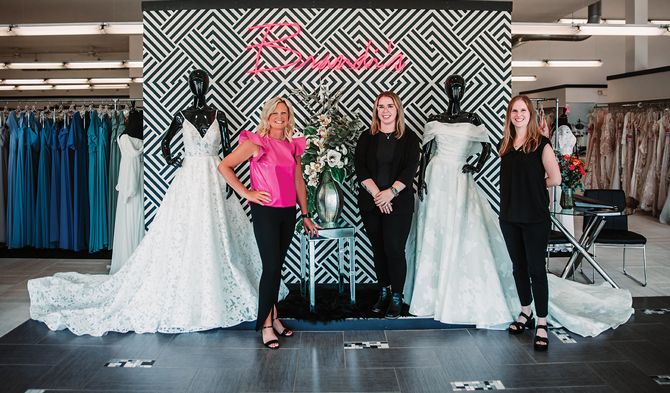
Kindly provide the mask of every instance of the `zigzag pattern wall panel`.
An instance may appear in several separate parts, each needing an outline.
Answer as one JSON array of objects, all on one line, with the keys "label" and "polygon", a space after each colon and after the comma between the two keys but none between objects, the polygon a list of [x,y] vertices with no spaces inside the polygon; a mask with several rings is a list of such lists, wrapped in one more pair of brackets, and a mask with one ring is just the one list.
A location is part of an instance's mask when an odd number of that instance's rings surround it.
[{"label": "zigzag pattern wall panel", "polygon": [[[175,113],[192,105],[187,79],[189,71],[198,68],[206,70],[212,79],[208,99],[211,105],[226,112],[234,142],[242,129],[253,129],[258,121],[262,104],[275,95],[287,95],[290,89],[303,87],[310,92],[322,83],[332,91],[343,91],[341,106],[350,115],[359,115],[365,124],[369,124],[372,103],[378,92],[392,89],[404,100],[408,127],[419,135],[428,116],[446,110],[447,98],[443,86],[447,76],[456,73],[465,77],[468,85],[462,108],[475,112],[483,119],[492,143],[500,141],[505,108],[511,94],[511,14],[505,11],[469,10],[305,9],[199,9],[195,10],[148,10],[144,11],[145,207],[146,222],[149,226],[176,169],[165,165],[160,155],[160,141]],[[302,26],[301,34],[288,39],[296,30],[294,25],[274,28],[266,40],[286,39],[278,44],[318,59],[328,53],[356,60],[370,40],[370,55],[383,64],[402,53],[406,65],[400,73],[393,69],[328,70],[281,68],[272,72],[250,73],[255,65],[257,51],[247,46],[262,43],[264,30],[248,27],[271,23],[290,23]],[[355,201],[355,191],[345,190],[344,218],[355,225],[360,233],[356,240],[357,282],[375,282],[370,242],[364,235]],[[499,159],[495,156],[477,176],[479,186],[496,209],[499,203],[498,188]],[[337,281],[336,245],[322,243],[317,251],[320,263],[318,282],[328,283]],[[289,50],[276,49],[262,52],[259,66],[263,68],[289,64],[297,58]],[[295,236],[283,276],[289,282],[296,282],[299,276],[299,242]],[[307,117],[307,111],[295,99],[298,128]],[[245,164],[237,172],[248,186],[248,168]],[[173,149],[181,149],[180,137],[175,139]]]}]

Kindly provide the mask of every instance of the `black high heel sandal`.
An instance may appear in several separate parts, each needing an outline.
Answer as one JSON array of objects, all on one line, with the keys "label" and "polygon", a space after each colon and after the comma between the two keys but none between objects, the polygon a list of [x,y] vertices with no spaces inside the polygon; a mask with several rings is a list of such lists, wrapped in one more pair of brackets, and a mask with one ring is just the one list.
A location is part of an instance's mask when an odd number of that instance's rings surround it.
[{"label": "black high heel sandal", "polygon": [[547,350],[549,345],[549,341],[548,337],[546,337],[542,337],[537,335],[537,330],[543,329],[546,333],[547,331],[547,336],[548,336],[548,329],[547,325],[537,325],[536,327],[536,333],[534,339],[534,350],[539,351],[545,351]]},{"label": "black high heel sandal", "polygon": [[[277,339],[272,339],[268,341],[263,341],[263,345],[268,348],[273,349],[279,349],[279,340]],[[268,326],[264,326],[262,329],[274,329],[272,325]],[[276,346],[272,346],[275,344],[276,344]]]},{"label": "black high heel sandal", "polygon": [[530,329],[534,327],[535,322],[532,311],[531,311],[530,315],[525,314],[524,312],[520,312],[519,317],[523,317],[526,318],[526,322],[519,322],[518,320],[511,323],[508,327],[508,333],[514,335],[518,335],[523,333],[526,329]]},{"label": "black high heel sandal", "polygon": [[[279,336],[286,337],[292,337],[295,333],[290,329],[285,326],[282,332],[277,331],[274,327],[274,322],[278,320],[279,320],[279,318],[274,316],[274,305],[271,311],[271,316],[272,324],[271,326],[276,334]],[[283,326],[283,321],[282,324]]]}]

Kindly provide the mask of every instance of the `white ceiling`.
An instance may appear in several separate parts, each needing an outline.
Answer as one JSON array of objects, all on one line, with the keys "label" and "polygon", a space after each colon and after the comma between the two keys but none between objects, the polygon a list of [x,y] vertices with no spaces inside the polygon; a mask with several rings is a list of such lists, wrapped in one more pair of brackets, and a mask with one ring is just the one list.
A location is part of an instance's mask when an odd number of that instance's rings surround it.
[{"label": "white ceiling", "polygon": [[[513,92],[564,84],[605,84],[607,75],[625,72],[625,38],[592,37],[582,42],[563,42],[543,41],[527,43],[513,50],[513,60],[534,59],[602,59],[604,67],[592,69],[513,69],[513,75],[530,74],[538,76],[537,82],[514,83]],[[142,21],[141,0],[0,0],[0,24],[86,22]],[[69,37],[0,37],[0,62],[42,60],[62,61],[128,58],[129,40],[127,36],[73,36]],[[516,22],[550,22],[567,16],[586,17],[587,6],[595,0],[514,0],[512,20]],[[651,37],[649,41],[649,68],[670,64],[670,37]],[[625,0],[602,0],[602,13],[604,18],[625,18]],[[650,19],[670,19],[670,0],[648,0]],[[0,78],[19,77],[16,71],[0,70]],[[21,77],[33,77],[31,72],[21,71]]]}]

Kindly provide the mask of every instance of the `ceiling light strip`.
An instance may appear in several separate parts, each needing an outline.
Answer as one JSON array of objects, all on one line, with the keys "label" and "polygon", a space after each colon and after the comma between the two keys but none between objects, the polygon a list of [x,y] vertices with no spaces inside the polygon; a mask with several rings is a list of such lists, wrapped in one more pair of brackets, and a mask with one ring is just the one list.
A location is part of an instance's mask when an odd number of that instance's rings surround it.
[{"label": "ceiling light strip", "polygon": [[670,35],[670,30],[667,25],[655,24],[624,24],[620,25],[610,24],[580,24],[558,23],[532,23],[518,22],[512,24],[512,34],[551,35],[590,35],[613,36],[653,36]]},{"label": "ceiling light strip", "polygon": [[144,62],[140,61],[116,60],[111,61],[105,60],[98,61],[93,61],[79,62],[75,61],[71,62],[26,62],[4,63],[0,63],[0,69],[81,69],[111,69],[134,68],[142,68]]},{"label": "ceiling light strip", "polygon": [[4,24],[0,25],[0,37],[5,36],[59,36],[111,34],[116,35],[139,35],[143,34],[143,24],[135,22],[115,22],[113,23],[71,23],[49,24],[23,24],[19,25],[13,24]]}]

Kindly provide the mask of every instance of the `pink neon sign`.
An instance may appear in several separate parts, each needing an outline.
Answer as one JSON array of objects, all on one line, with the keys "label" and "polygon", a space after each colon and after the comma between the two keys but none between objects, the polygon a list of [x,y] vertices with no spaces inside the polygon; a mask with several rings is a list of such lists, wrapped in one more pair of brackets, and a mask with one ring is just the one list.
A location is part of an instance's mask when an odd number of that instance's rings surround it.
[{"label": "pink neon sign", "polygon": [[[301,34],[302,28],[298,23],[271,23],[252,26],[247,30],[262,30],[262,37],[260,43],[247,46],[246,50],[256,50],[254,66],[246,72],[256,75],[261,73],[290,68],[297,70],[307,67],[316,70],[340,70],[345,68],[354,70],[377,69],[391,69],[399,73],[406,67],[405,57],[402,52],[396,53],[386,62],[381,62],[376,57],[379,53],[379,49],[373,48],[371,40],[368,40],[366,46],[354,60],[342,54],[334,55],[328,52],[319,57],[312,55],[305,55],[299,51],[287,45],[289,41]],[[294,55],[295,59],[288,63],[274,66],[262,67],[263,53],[272,50],[278,51],[284,56],[288,54]],[[294,32],[286,36],[276,39],[271,39],[270,35],[273,29],[280,29],[286,27],[293,28]],[[389,40],[386,47],[386,54],[390,55],[393,49],[394,43]]]}]

